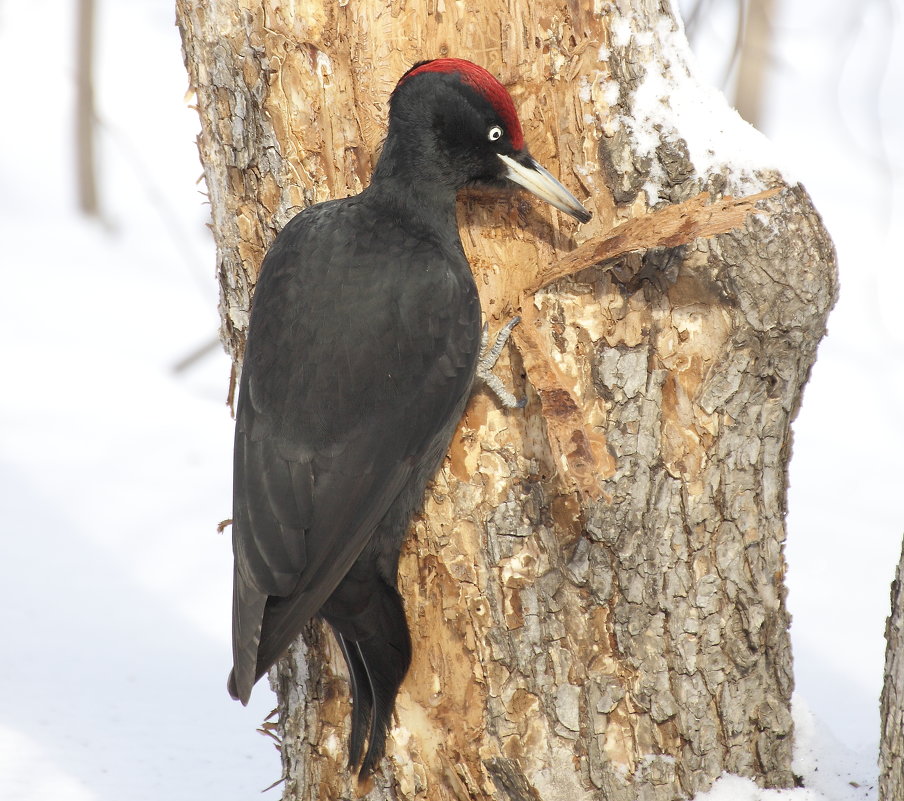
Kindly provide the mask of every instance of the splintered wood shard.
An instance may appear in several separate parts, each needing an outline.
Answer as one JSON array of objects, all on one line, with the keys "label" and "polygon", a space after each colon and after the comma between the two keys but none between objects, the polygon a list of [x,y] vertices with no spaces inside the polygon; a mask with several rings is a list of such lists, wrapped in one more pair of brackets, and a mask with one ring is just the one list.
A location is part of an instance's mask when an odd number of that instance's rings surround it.
[{"label": "splintered wood shard", "polygon": [[604,238],[585,243],[556,262],[539,271],[524,291],[524,295],[530,295],[559,279],[605,262],[614,260],[629,253],[659,247],[676,247],[687,244],[699,238],[707,238],[739,228],[751,213],[766,213],[755,207],[758,201],[775,196],[782,189],[775,188],[737,199],[729,196],[713,201],[709,193],[703,192],[688,200],[629,220],[614,227]]}]

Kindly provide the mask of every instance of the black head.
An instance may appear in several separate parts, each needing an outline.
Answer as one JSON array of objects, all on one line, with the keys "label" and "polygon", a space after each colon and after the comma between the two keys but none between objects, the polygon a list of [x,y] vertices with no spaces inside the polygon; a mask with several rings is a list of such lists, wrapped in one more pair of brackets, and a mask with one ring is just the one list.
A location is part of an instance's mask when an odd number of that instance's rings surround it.
[{"label": "black head", "polygon": [[418,63],[403,75],[390,98],[389,132],[374,180],[390,172],[405,172],[421,182],[428,181],[456,190],[471,184],[500,184],[510,180],[520,184],[551,204],[585,223],[591,216],[573,195],[534,160],[526,149],[522,129],[510,95],[498,80],[482,67],[462,59],[437,59]]}]

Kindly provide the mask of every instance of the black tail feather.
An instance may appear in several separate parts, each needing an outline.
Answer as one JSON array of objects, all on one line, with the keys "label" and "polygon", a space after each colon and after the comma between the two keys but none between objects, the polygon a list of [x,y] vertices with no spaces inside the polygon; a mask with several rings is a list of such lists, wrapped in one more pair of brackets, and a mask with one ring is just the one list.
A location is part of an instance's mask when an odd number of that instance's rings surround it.
[{"label": "black tail feather", "polygon": [[349,758],[348,766],[351,770],[360,763],[365,742],[370,731],[373,706],[373,695],[365,666],[362,660],[356,642],[345,639],[335,628],[334,633],[343,652],[348,669],[350,686],[352,695],[352,708],[351,731],[349,741]]},{"label": "black tail feather", "polygon": [[[360,763],[359,778],[363,780],[373,771],[385,752],[385,742],[399,688],[411,662],[411,642],[401,598],[395,588],[378,578],[368,588],[366,602],[361,605],[346,606],[350,587],[340,587],[320,612],[334,630],[348,666],[353,705],[349,753],[350,768]],[[366,740],[367,748],[362,761],[361,754]],[[356,607],[351,615],[348,610]],[[361,591],[360,584],[354,590]]]},{"label": "black tail feather", "polygon": [[360,769],[359,778],[363,779],[373,771],[385,752],[385,740],[389,728],[397,694],[411,661],[411,647],[407,626],[402,612],[403,625],[400,630],[393,632],[396,636],[394,641],[385,636],[370,638],[357,643],[373,691],[373,710],[369,744]]}]

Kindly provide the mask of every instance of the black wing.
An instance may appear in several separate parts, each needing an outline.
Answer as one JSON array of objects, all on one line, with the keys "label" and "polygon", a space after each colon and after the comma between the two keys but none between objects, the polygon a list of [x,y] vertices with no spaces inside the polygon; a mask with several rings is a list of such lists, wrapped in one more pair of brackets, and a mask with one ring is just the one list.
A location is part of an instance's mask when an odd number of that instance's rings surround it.
[{"label": "black wing", "polygon": [[233,622],[234,670],[229,689],[246,703],[254,682],[277,660],[350,569],[384,515],[409,482],[446,447],[471,385],[479,346],[479,306],[469,269],[461,252],[389,227],[372,225],[357,198],[314,206],[294,219],[276,241],[264,263],[255,298],[238,403],[235,446],[233,547],[235,556]]}]

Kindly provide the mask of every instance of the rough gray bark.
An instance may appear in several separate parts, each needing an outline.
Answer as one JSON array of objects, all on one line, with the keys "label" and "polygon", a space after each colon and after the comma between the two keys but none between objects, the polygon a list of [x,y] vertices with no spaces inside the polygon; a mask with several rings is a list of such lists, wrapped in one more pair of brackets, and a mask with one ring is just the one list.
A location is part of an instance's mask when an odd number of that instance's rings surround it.
[{"label": "rough gray bark", "polygon": [[881,727],[879,801],[900,801],[904,796],[904,549],[902,553],[891,589],[891,612],[888,618],[885,633],[887,643],[884,682],[881,698]]},{"label": "rough gray bark", "polygon": [[[699,170],[665,96],[653,150],[639,151],[635,100],[648,74],[684,70],[679,33],[668,11],[647,0],[604,4],[599,12],[546,0],[494,0],[478,10],[441,2],[417,11],[402,4],[295,2],[291,13],[275,1],[244,9],[235,1],[177,0],[179,23],[203,125],[200,142],[217,237],[224,341],[240,360],[250,296],[265,247],[296,206],[357,191],[365,184],[383,131],[386,97],[403,68],[428,55],[470,56],[498,74],[513,92],[531,149],[541,162],[563,165],[562,179],[596,210],[595,221],[580,230],[515,195],[462,198],[462,234],[491,324],[521,312],[509,361],[517,390],[531,401],[523,412],[505,412],[483,393],[475,394],[403,553],[399,580],[415,642],[414,663],[400,695],[383,771],[374,779],[372,799],[678,799],[708,788],[723,770],[751,777],[767,787],[791,786],[791,665],[782,550],[790,427],[836,291],[833,247],[806,193],[765,168],[743,176],[728,164]],[[358,791],[344,767],[349,695],[339,650],[315,622],[275,673],[287,799],[350,798]],[[618,222],[644,213],[651,198],[661,206],[688,200],[701,191],[748,193],[778,188],[739,229],[712,239],[633,253],[527,292],[533,278],[581,242],[602,237]]]}]

